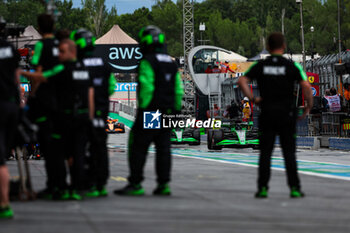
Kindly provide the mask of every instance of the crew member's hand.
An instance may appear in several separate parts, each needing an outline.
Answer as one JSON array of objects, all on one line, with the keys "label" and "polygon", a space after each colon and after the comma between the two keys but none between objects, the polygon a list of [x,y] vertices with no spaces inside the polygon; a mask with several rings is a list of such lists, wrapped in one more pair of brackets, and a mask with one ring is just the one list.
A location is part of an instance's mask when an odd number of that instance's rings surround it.
[{"label": "crew member's hand", "polygon": [[298,117],[298,119],[299,121],[305,119],[305,117],[309,114],[311,109],[310,108],[306,106],[304,109],[304,111],[302,115]]},{"label": "crew member's hand", "polygon": [[43,82],[47,82],[47,79],[43,77],[42,72],[35,72],[21,71],[20,74],[25,77],[26,77],[30,80],[34,82],[40,83]]},{"label": "crew member's hand", "polygon": [[29,78],[27,79],[31,81],[31,95],[34,96],[36,91],[42,82],[47,82],[47,79],[43,77],[41,72],[34,72],[22,71],[19,73],[23,76]]},{"label": "crew member's hand", "polygon": [[255,97],[254,100],[254,104],[259,105],[260,105],[261,101],[262,103],[262,99],[259,95],[258,97]]}]

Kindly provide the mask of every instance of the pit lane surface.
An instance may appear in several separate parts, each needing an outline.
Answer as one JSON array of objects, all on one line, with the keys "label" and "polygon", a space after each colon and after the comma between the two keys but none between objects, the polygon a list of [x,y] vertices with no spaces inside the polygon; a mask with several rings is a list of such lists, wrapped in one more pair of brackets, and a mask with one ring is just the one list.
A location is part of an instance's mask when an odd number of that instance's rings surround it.
[{"label": "pit lane surface", "polygon": [[[17,202],[12,204],[16,215],[13,221],[0,221],[0,232],[41,232],[45,233],[56,232],[161,232],[267,232],[350,232],[350,181],[344,180],[335,174],[331,177],[316,176],[317,173],[330,175],[330,173],[349,174],[350,160],[348,152],[324,150],[317,151],[297,150],[300,168],[304,167],[313,174],[300,174],[303,189],[307,196],[303,199],[290,199],[279,148],[275,150],[274,165],[277,170],[273,170],[268,199],[258,200],[253,197],[256,187],[256,166],[258,151],[250,149],[225,149],[221,152],[207,150],[206,145],[197,146],[175,145],[173,151],[173,180],[171,184],[173,195],[169,197],[155,197],[150,194],[155,186],[154,161],[153,148],[150,152],[145,170],[145,179],[144,186],[148,195],[141,197],[123,197],[115,196],[112,191],[125,185],[128,173],[126,149],[127,134],[109,135],[109,147],[111,167],[111,177],[108,187],[110,194],[108,198],[90,199],[79,202],[74,201],[62,202],[39,201],[23,203]],[[35,190],[43,188],[45,178],[43,161],[30,161]],[[16,175],[16,163],[12,160],[9,164],[12,175]]]}]

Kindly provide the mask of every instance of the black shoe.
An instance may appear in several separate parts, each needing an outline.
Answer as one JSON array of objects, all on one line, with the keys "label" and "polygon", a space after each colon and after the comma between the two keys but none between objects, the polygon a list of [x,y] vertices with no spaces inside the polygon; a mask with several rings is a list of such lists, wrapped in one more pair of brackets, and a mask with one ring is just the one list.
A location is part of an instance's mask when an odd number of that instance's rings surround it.
[{"label": "black shoe", "polygon": [[167,184],[159,184],[155,190],[153,191],[153,195],[156,195],[167,196],[171,195],[171,190],[169,185]]},{"label": "black shoe", "polygon": [[267,198],[268,196],[268,191],[267,187],[263,187],[261,188],[256,192],[255,197],[258,198]]},{"label": "black shoe", "polygon": [[301,198],[305,196],[305,194],[299,189],[301,188],[292,187],[290,193],[290,197],[293,198]]},{"label": "black shoe", "polygon": [[12,208],[9,206],[5,206],[7,207],[0,207],[0,219],[10,219],[14,217],[14,214]]},{"label": "black shoe", "polygon": [[45,189],[40,191],[39,191],[36,196],[39,199],[52,200],[53,198],[53,190],[48,188]]},{"label": "black shoe", "polygon": [[67,190],[62,190],[56,189],[53,193],[52,200],[61,201],[69,200],[70,198],[70,192]]},{"label": "black shoe", "polygon": [[115,189],[114,194],[119,195],[136,196],[141,196],[145,194],[145,192],[143,188],[140,184],[128,184],[128,185],[123,188],[123,189],[116,190]]}]

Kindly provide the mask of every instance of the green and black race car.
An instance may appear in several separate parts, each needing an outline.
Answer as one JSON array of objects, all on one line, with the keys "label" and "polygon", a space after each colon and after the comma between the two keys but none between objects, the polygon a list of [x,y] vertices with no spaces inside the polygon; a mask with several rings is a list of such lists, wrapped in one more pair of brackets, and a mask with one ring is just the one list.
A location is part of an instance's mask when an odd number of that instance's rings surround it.
[{"label": "green and black race car", "polygon": [[183,144],[196,145],[200,145],[201,141],[200,137],[201,135],[201,130],[197,128],[175,128],[177,129],[172,129],[171,136],[171,143],[174,144]]},{"label": "green and black race car", "polygon": [[222,121],[222,129],[208,129],[207,142],[208,149],[213,150],[220,150],[224,147],[237,148],[244,148],[251,147],[255,149],[259,147],[258,131],[253,128],[253,122],[243,122],[232,120],[228,120],[226,121]]}]

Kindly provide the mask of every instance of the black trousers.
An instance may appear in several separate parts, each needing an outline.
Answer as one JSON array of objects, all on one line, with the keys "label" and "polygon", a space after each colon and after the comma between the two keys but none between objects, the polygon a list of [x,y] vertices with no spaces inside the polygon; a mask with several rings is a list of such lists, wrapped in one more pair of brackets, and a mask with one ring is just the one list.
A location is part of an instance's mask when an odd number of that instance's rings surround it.
[{"label": "black trousers", "polygon": [[258,188],[267,187],[268,189],[268,184],[270,177],[271,156],[274,146],[276,134],[280,136],[280,142],[282,149],[287,175],[287,181],[289,186],[292,187],[300,188],[300,183],[297,171],[296,154],[295,156],[296,146],[296,117],[294,113],[285,113],[277,111],[270,111],[267,113],[263,112],[260,116],[259,121],[259,128],[260,134],[259,138],[260,142],[260,154],[258,174]]},{"label": "black trousers", "polygon": [[69,115],[60,114],[55,117],[53,131],[51,138],[52,138],[50,154],[52,155],[52,159],[49,160],[51,169],[50,173],[53,174],[53,181],[54,187],[61,189],[66,189],[68,186],[66,181],[67,175],[66,165],[65,161],[67,160],[71,179],[70,188],[75,190],[84,188],[84,180],[86,176],[84,169],[86,162],[86,152],[90,127],[90,122],[86,117],[80,118],[76,118]]},{"label": "black trousers", "polygon": [[85,167],[86,163],[87,146],[89,139],[89,134],[91,130],[91,125],[90,121],[87,115],[85,116],[74,117],[73,122],[73,126],[71,129],[71,134],[73,137],[72,142],[74,142],[70,146],[68,157],[71,179],[71,189],[76,190],[81,190],[87,188],[85,187],[87,175]]},{"label": "black trousers", "polygon": [[51,161],[53,156],[50,152],[51,143],[52,139],[51,135],[52,131],[52,122],[50,118],[47,118],[47,120],[43,122],[41,122],[37,124],[39,129],[38,132],[38,141],[40,148],[40,150],[44,157],[45,161],[45,168],[47,176],[47,188],[51,189],[54,187],[53,182],[53,177],[54,175],[52,171],[53,171],[53,166],[55,166],[54,162]]},{"label": "black trousers", "polygon": [[157,179],[158,184],[164,184],[170,182],[171,162],[170,139],[171,133],[170,129],[143,129],[142,119],[139,115],[135,121],[134,125],[130,133],[129,137],[128,154],[129,163],[130,175],[128,179],[130,183],[134,184],[138,184],[142,182],[144,178],[143,171],[149,146],[153,142],[155,143],[156,151],[156,159],[155,163]]},{"label": "black trousers", "polygon": [[[45,105],[40,106],[40,101],[36,98],[30,97],[28,100],[29,112],[28,110],[27,116],[30,121],[38,126],[38,132],[37,134],[38,138],[38,142],[40,146],[40,150],[45,158],[45,168],[47,176],[47,189],[54,189],[54,178],[55,174],[53,173],[54,169],[55,163],[53,156],[51,153],[51,149],[52,145],[51,146],[52,139],[51,134],[53,133],[53,129],[52,114],[50,109]],[[41,118],[46,118],[39,121],[37,121]]]},{"label": "black trousers", "polygon": [[7,157],[10,153],[11,149],[15,135],[17,124],[19,109],[17,105],[13,103],[2,101],[0,99],[0,113],[1,111],[0,118],[0,166],[1,166],[5,165],[5,161]]},{"label": "black trousers", "polygon": [[73,123],[73,119],[71,116],[64,114],[55,114],[52,120],[53,127],[51,137],[51,145],[49,153],[50,157],[45,159],[48,164],[48,168],[50,169],[49,174],[52,174],[52,186],[61,190],[67,189],[67,181],[66,159],[72,155],[73,145],[74,145],[72,131]]},{"label": "black trousers", "polygon": [[107,147],[107,133],[105,127],[106,117],[102,117],[98,118],[95,118],[93,122],[90,137],[90,146],[89,169],[89,182],[90,186],[96,186],[97,189],[100,190],[106,185],[109,177],[109,161]]}]

